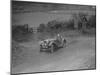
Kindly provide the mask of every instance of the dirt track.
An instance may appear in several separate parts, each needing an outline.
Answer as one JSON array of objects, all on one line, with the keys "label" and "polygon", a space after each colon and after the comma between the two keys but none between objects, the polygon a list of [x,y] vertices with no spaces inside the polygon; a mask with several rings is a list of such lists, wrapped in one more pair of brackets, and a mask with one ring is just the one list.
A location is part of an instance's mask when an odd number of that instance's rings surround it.
[{"label": "dirt track", "polygon": [[19,65],[12,69],[12,73],[20,73],[33,72],[37,72],[52,71],[67,70],[85,69],[88,69],[95,68],[95,38],[93,37],[80,37],[76,38],[73,38],[75,39],[69,38],[68,40],[68,44],[66,48],[59,49],[59,50],[53,53],[52,54],[43,52],[41,53],[39,50],[39,44],[37,43],[31,43],[33,42],[21,44],[22,45],[23,45],[28,48],[28,50],[27,61],[24,63],[20,65]]}]

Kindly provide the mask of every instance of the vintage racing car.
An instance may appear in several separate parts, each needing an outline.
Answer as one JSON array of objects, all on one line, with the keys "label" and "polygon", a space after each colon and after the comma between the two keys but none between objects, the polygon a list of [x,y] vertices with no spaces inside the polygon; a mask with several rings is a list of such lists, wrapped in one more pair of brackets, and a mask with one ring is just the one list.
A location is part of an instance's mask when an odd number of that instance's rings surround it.
[{"label": "vintage racing car", "polygon": [[51,52],[51,53],[55,51],[60,48],[66,47],[66,39],[65,38],[61,38],[60,40],[53,38],[55,39],[47,39],[40,42],[40,52],[47,51]]}]

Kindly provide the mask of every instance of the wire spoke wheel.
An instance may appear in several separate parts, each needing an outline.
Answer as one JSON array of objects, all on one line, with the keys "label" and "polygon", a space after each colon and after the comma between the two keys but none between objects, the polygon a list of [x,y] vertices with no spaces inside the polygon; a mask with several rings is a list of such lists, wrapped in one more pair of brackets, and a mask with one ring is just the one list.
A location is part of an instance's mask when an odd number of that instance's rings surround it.
[{"label": "wire spoke wheel", "polygon": [[63,47],[66,47],[66,40],[64,39],[63,43]]},{"label": "wire spoke wheel", "polygon": [[50,50],[52,54],[54,51],[54,45],[52,43],[51,48]]}]

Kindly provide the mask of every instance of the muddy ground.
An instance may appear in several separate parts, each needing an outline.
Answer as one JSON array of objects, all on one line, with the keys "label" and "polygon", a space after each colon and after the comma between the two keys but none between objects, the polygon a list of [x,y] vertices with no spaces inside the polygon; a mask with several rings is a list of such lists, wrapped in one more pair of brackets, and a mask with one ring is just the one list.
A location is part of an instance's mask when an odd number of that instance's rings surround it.
[{"label": "muddy ground", "polygon": [[34,41],[24,43],[20,43],[20,46],[24,47],[23,51],[22,51],[24,54],[24,56],[21,56],[20,54],[21,59],[19,58],[21,60],[17,60],[17,63],[21,62],[23,62],[19,64],[14,67],[12,67],[12,73],[21,73],[38,72],[42,72],[53,71],[70,70],[87,69],[95,69],[95,38],[94,36],[90,37],[86,36],[78,36],[80,37],[73,38],[69,37],[65,39],[67,39],[67,46],[66,48],[62,48],[53,53],[40,52],[39,47],[39,43],[37,42],[32,42]]}]

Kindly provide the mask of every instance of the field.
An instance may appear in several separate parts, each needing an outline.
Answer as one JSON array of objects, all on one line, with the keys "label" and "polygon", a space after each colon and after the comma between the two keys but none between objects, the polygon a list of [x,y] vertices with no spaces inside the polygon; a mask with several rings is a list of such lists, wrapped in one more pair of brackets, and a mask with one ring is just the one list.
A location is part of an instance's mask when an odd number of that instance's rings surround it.
[{"label": "field", "polygon": [[[67,44],[67,47],[65,48],[60,49],[53,53],[52,54],[50,53],[42,52],[41,54],[39,47],[39,41],[34,41],[22,43],[19,43],[19,45],[23,48],[25,48],[21,50],[23,51],[18,54],[19,55],[18,59],[20,60],[17,60],[15,64],[15,62],[14,61],[15,67],[12,67],[12,73],[22,73],[35,72],[39,72],[54,71],[69,70],[73,70],[90,69],[95,69],[95,37],[94,35],[90,36],[82,35],[74,36],[76,35],[68,37],[67,36],[69,34],[66,34]],[[17,65],[16,63],[20,63]],[[22,55],[19,54],[22,53]]]}]

